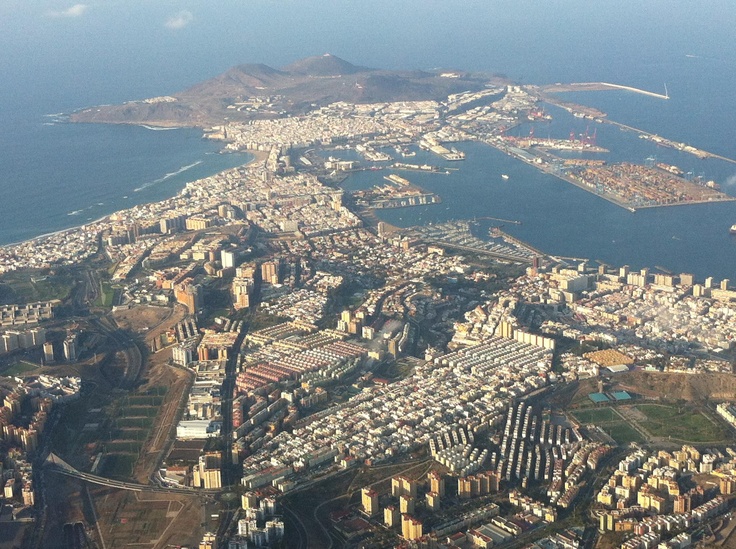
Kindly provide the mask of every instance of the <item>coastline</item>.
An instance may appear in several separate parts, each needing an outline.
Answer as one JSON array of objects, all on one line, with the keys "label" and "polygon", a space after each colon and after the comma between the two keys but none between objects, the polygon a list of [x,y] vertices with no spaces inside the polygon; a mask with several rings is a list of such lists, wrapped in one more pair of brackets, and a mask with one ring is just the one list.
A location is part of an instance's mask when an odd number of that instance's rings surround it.
[{"label": "coastline", "polygon": [[[101,223],[108,222],[112,216],[128,208],[122,208],[88,222],[62,229],[45,233],[34,237],[10,243],[0,245],[0,249],[6,250],[15,247],[42,241],[49,238],[81,230],[85,227]],[[253,157],[247,162],[235,167],[244,167],[265,162],[269,154],[264,151],[245,151]],[[142,203],[141,205],[154,203],[173,198],[181,192],[181,190],[175,194],[162,200]],[[231,154],[227,151],[221,149],[218,154]],[[185,185],[198,179],[194,179],[183,183]],[[222,170],[211,175],[213,176],[218,174],[225,170]],[[143,126],[140,124],[128,124],[130,125]],[[190,127],[188,126],[182,126],[181,128]],[[172,129],[180,129],[178,128],[169,128]]]}]

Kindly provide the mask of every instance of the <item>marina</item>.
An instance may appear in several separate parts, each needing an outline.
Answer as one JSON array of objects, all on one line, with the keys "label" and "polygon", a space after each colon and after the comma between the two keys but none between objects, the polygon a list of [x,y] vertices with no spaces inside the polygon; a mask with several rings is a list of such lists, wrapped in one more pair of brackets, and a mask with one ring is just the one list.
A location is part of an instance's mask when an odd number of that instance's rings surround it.
[{"label": "marina", "polygon": [[412,228],[404,232],[412,236],[417,236],[429,244],[434,244],[472,253],[484,255],[503,260],[522,263],[531,263],[534,259],[542,254],[521,241],[497,229],[487,240],[475,236],[474,232],[478,227],[477,221],[464,221],[463,220]]}]

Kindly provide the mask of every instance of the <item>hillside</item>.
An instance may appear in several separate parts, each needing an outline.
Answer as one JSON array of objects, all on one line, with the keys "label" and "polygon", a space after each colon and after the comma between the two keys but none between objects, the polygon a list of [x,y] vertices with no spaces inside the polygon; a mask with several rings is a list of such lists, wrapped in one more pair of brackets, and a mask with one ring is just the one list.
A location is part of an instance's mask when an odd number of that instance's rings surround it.
[{"label": "hillside", "polygon": [[[717,401],[734,399],[736,395],[736,375],[720,373],[701,373],[695,374],[633,371],[627,373],[611,376],[610,383],[606,383],[606,391],[619,390],[627,390],[633,394],[648,398],[670,401],[685,400],[683,401],[702,403],[707,399]],[[589,405],[587,394],[598,391],[596,378],[590,378],[579,381],[573,394],[566,394],[564,401],[558,404],[565,406],[571,403]]]},{"label": "hillside", "polygon": [[207,126],[221,123],[226,118],[233,121],[271,118],[304,112],[317,106],[339,101],[359,103],[424,100],[442,100],[452,93],[482,89],[489,80],[488,76],[456,73],[450,78],[432,72],[416,71],[387,71],[357,66],[331,54],[301,59],[278,70],[263,64],[248,64],[236,66],[221,74],[175,94],[161,98],[88,108],[72,114],[69,120],[76,122],[145,124],[165,126]]}]

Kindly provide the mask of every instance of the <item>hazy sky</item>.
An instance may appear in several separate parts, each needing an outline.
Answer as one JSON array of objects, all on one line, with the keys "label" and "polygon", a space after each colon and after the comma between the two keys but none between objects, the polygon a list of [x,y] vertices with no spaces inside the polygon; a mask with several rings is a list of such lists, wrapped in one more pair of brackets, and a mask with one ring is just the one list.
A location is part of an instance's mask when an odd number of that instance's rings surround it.
[{"label": "hazy sky", "polygon": [[[330,52],[359,64],[389,68],[429,68],[438,66],[502,72],[533,81],[559,74],[565,76],[598,68],[618,58],[637,59],[644,65],[688,53],[734,60],[736,52],[732,31],[736,26],[736,6],[732,0],[716,0],[700,3],[684,0],[401,0],[217,0],[213,1],[145,0],[0,0],[0,92],[12,101],[38,101],[44,96],[54,104],[54,98],[78,94],[80,106],[99,98],[115,101],[136,96],[172,92],[242,62],[262,62],[279,67],[301,57]],[[652,42],[652,34],[662,37]]]}]

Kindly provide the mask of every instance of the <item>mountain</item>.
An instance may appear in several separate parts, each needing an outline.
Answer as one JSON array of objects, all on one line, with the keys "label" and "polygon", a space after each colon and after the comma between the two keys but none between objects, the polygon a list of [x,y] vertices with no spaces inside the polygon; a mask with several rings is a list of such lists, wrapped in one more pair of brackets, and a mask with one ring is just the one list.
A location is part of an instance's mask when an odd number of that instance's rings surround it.
[{"label": "mountain", "polygon": [[443,100],[450,94],[484,88],[490,77],[454,71],[448,74],[422,71],[389,71],[358,66],[331,54],[304,58],[278,70],[263,64],[246,64],[236,66],[217,76],[170,96],[89,108],[73,113],[69,119],[74,122],[119,123],[205,127],[220,124],[226,118],[233,121],[273,118],[302,113],[319,106],[339,101],[361,103],[424,100]]},{"label": "mountain", "polygon": [[194,86],[186,91],[196,93],[200,89],[207,89],[207,87],[221,87],[223,90],[232,87],[236,90],[240,89],[269,87],[280,85],[284,78],[288,78],[288,74],[263,64],[249,64],[247,65],[239,65],[212,79]]},{"label": "mountain", "polygon": [[285,72],[297,75],[302,75],[316,77],[347,75],[371,71],[368,68],[356,66],[334,55],[328,53],[321,56],[308,57],[283,68]]}]

